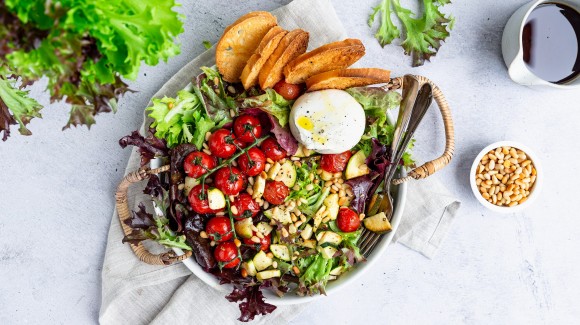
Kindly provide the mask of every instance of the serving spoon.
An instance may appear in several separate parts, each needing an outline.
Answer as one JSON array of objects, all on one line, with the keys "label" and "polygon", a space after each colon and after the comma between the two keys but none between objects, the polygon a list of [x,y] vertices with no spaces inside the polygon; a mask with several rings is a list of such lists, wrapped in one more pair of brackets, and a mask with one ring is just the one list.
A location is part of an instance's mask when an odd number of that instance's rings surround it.
[{"label": "serving spoon", "polygon": [[[403,97],[393,140],[391,147],[391,163],[387,168],[384,179],[383,190],[381,194],[376,194],[371,203],[367,214],[371,216],[379,212],[384,212],[390,222],[394,211],[393,206],[393,201],[390,190],[391,184],[399,162],[420,123],[431,104],[433,99],[431,84],[426,83],[422,86],[416,95],[411,99],[405,96],[413,96],[413,92],[418,86],[418,82],[414,77],[406,75],[404,79],[403,87],[407,84],[410,86],[407,92],[403,89]],[[366,257],[371,253],[382,234],[378,234],[365,228],[359,240],[361,254]],[[407,106],[412,100],[413,106]]]}]

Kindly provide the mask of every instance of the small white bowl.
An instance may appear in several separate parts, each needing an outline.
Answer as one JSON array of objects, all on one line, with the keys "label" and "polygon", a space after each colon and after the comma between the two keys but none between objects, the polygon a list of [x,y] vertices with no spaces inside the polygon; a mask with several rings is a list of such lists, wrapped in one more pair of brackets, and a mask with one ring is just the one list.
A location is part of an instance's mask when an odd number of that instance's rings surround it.
[{"label": "small white bowl", "polygon": [[[538,157],[532,149],[520,143],[511,141],[500,141],[489,145],[486,147],[478,154],[473,163],[469,174],[471,189],[477,200],[485,207],[495,212],[502,213],[511,213],[520,211],[531,205],[536,199],[540,193],[543,181],[543,171]],[[511,207],[498,206],[489,202],[483,198],[476,183],[476,171],[479,163],[485,154],[486,154],[491,150],[504,146],[513,147],[522,151],[526,154],[529,160],[531,160],[537,172],[536,180],[527,200],[522,204]]]}]

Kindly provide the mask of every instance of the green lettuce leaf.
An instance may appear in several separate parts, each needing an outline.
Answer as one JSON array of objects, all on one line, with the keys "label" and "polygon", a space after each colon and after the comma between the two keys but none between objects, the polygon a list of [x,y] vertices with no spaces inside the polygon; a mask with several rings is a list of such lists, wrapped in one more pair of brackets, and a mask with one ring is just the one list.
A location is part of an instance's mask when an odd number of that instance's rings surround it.
[{"label": "green lettuce leaf", "polygon": [[36,101],[28,96],[28,91],[19,90],[15,87],[13,82],[0,77],[0,132],[4,132],[3,138],[4,142],[8,138],[11,124],[19,123],[19,132],[24,135],[30,135],[31,131],[26,126],[33,117],[41,117],[40,111],[43,107]]},{"label": "green lettuce leaf", "polygon": [[154,120],[151,125],[156,131],[156,137],[166,140],[169,148],[175,147],[177,145],[183,143],[193,143],[200,151],[204,141],[206,133],[216,127],[216,123],[205,114],[200,100],[197,95],[185,90],[180,90],[177,94],[176,98],[165,97],[160,99],[152,99],[153,106],[147,108],[150,117]]},{"label": "green lettuce leaf", "polygon": [[306,293],[311,295],[318,292],[323,293],[325,292],[325,287],[329,279],[330,272],[337,264],[337,258],[326,259],[319,253],[312,258],[305,270],[301,270],[301,275],[299,279],[300,283],[299,286],[306,286]]},{"label": "green lettuce leaf", "polygon": [[273,89],[267,89],[264,94],[247,98],[242,102],[242,108],[257,108],[271,115],[275,116],[282,127],[287,126],[290,110],[294,102],[293,100],[287,100],[279,94]]}]

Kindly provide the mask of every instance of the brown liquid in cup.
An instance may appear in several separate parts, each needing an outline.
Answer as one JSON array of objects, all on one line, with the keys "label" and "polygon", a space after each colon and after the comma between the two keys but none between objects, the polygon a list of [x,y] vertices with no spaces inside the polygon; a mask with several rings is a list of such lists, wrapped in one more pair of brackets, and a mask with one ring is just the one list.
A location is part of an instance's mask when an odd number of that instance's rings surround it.
[{"label": "brown liquid in cup", "polygon": [[564,84],[572,81],[580,75],[580,13],[573,8],[559,3],[546,3],[538,6],[531,12],[524,27],[522,36],[524,55],[524,61],[529,69],[537,76],[551,83]]}]

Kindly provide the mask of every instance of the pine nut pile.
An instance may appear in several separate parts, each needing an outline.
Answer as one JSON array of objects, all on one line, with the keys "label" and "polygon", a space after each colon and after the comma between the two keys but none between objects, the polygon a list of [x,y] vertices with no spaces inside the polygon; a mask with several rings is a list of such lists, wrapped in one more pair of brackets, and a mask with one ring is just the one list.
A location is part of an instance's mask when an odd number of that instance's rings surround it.
[{"label": "pine nut pile", "polygon": [[483,156],[476,170],[476,183],[483,198],[495,205],[512,207],[525,202],[533,188],[537,176],[537,172],[532,162],[523,151],[509,146],[505,146],[491,150]]}]

